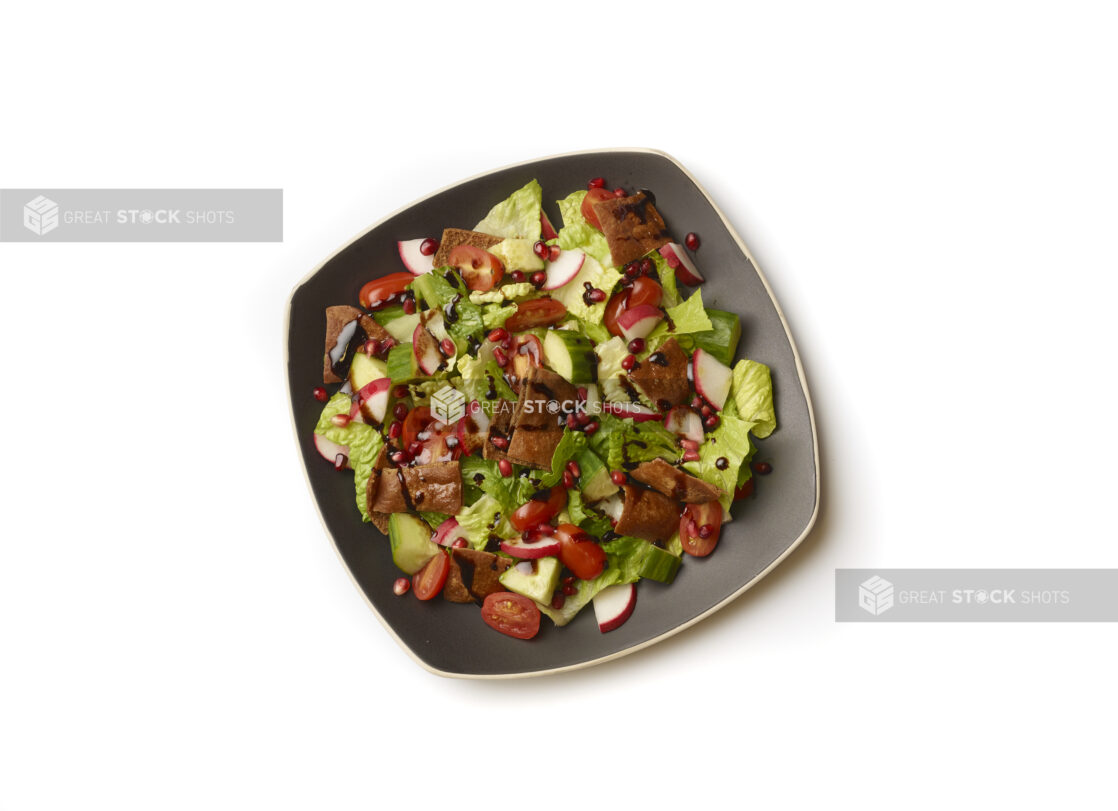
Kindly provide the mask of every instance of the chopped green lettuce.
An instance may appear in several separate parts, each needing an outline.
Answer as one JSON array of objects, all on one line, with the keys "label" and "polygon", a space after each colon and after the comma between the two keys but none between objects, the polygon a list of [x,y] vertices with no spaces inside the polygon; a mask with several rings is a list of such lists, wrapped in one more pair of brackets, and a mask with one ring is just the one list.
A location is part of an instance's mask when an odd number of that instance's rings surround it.
[{"label": "chopped green lettuce", "polygon": [[663,292],[660,306],[666,308],[675,307],[683,301],[678,291],[675,271],[668,264],[658,250],[653,250],[646,255],[654,262]]},{"label": "chopped green lettuce", "polygon": [[[594,350],[599,359],[598,366],[599,387],[604,400],[611,403],[628,404],[632,402],[629,390],[622,384],[621,377],[628,374],[621,364],[624,359],[629,353],[626,342],[621,337],[613,336],[607,341],[598,343]],[[649,407],[653,407],[651,401],[638,389],[634,386],[641,403]]]},{"label": "chopped green lettuce", "polygon": [[727,366],[732,366],[741,334],[741,325],[739,316],[733,313],[707,308],[706,313],[712,324],[712,330],[696,332],[692,336],[695,347],[702,349]]},{"label": "chopped green lettuce", "polygon": [[768,366],[751,360],[742,360],[732,369],[731,396],[735,403],[742,419],[754,423],[753,432],[758,438],[764,438],[770,435],[776,426],[770,370]]},{"label": "chopped green lettuce", "polygon": [[607,242],[603,234],[588,223],[582,215],[581,206],[587,192],[583,190],[574,192],[562,200],[557,201],[564,224],[559,231],[556,242],[562,250],[578,248],[594,258],[604,267],[612,267],[613,263]]},{"label": "chopped green lettuce", "polygon": [[679,460],[680,454],[677,437],[657,421],[648,421],[641,423],[622,422],[623,430],[614,430],[610,435],[606,463],[611,470],[627,470],[632,465],[661,458],[673,463]]},{"label": "chopped green lettuce", "polygon": [[484,328],[480,306],[472,302],[468,297],[468,289],[458,274],[453,271],[433,270],[420,276],[412,283],[416,291],[432,309],[443,310],[454,301],[453,309],[457,316],[453,322],[444,316],[444,326],[450,336],[463,339],[481,332]]},{"label": "chopped green lettuce", "polygon": [[517,305],[513,304],[503,307],[498,304],[485,304],[482,310],[482,318],[484,329],[489,330],[503,326],[507,319],[516,313],[517,309]]},{"label": "chopped green lettuce", "polygon": [[352,407],[352,402],[349,396],[340,392],[334,395],[325,405],[315,429],[315,433],[331,441],[349,447],[349,462],[355,473],[356,499],[363,521],[370,521],[366,501],[366,488],[374,465],[383,447],[383,438],[372,426],[357,422],[350,422],[344,426],[336,426],[331,419],[338,414],[348,415]]},{"label": "chopped green lettuce", "polygon": [[529,282],[507,284],[488,291],[470,291],[469,298],[471,302],[479,305],[488,304],[499,304],[506,300],[513,300],[530,296],[534,296],[537,292],[536,288]]},{"label": "chopped green lettuce", "polygon": [[542,488],[547,488],[558,484],[569,461],[581,451],[586,445],[587,439],[584,433],[570,430],[565,428],[561,439],[553,453],[551,471],[542,475],[540,479]]},{"label": "chopped green lettuce", "polygon": [[[579,272],[571,281],[552,292],[552,298],[564,304],[568,312],[584,323],[599,324],[603,321],[609,294],[622,278],[622,274],[613,268],[605,267],[591,255],[587,255]],[[607,295],[607,300],[589,305],[584,299],[587,282],[594,288],[603,290]]]},{"label": "chopped green lettuce", "polygon": [[499,237],[538,240],[541,233],[542,188],[534,178],[522,188],[513,193],[509,198],[493,207],[482,221],[477,224],[473,230]]},{"label": "chopped green lettuce", "polygon": [[670,337],[675,337],[680,346],[686,351],[691,351],[695,345],[691,333],[707,332],[714,329],[703,305],[700,289],[696,291],[690,298],[677,305],[666,310],[668,318],[657,325],[646,341],[649,351],[654,351],[664,344]]},{"label": "chopped green lettuce", "polygon": [[504,538],[516,535],[508,521],[508,510],[496,499],[487,493],[471,505],[462,509],[456,516],[459,526],[469,545],[476,550],[483,550],[487,544],[491,534]]},{"label": "chopped green lettuce", "polygon": [[[723,493],[719,500],[724,508],[729,509],[737,483],[740,469],[754,451],[749,435],[754,423],[722,413],[718,428],[708,436],[699,449],[699,461],[683,463],[684,470],[721,489]],[[729,463],[721,470],[716,461],[723,457]]]}]

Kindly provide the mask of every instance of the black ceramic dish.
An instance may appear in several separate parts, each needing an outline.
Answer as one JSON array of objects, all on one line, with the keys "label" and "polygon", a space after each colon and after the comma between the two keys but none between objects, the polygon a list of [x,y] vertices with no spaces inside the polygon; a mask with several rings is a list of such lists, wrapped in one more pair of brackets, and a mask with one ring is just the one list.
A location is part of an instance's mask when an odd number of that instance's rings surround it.
[{"label": "black ceramic dish", "polygon": [[[409,205],[366,231],[316,269],[295,288],[287,308],[287,372],[294,428],[311,490],[326,528],[350,574],[386,627],[422,666],[440,675],[479,678],[535,675],[594,664],[629,653],[672,635],[727,604],[772,569],[808,534],[817,514],[819,494],[817,438],[806,384],[791,336],[780,310],[744,244],[696,181],[670,155],[626,148],[561,155],[504,168],[462,182]],[[766,363],[772,370],[778,429],[759,444],[755,461],[770,461],[774,472],[759,479],[754,498],[735,504],[732,523],[724,525],[716,552],[706,559],[686,558],[673,585],[641,580],[635,613],[621,628],[602,634],[588,605],[567,627],[557,628],[545,616],[538,637],[526,642],[505,636],[484,625],[479,608],[435,599],[425,603],[392,594],[392,582],[401,574],[392,563],[388,541],[372,525],[363,523],[356,507],[352,475],[339,474],[315,452],[311,435],[322,406],[311,394],[321,382],[325,307],[335,304],[356,304],[360,287],[372,278],[402,269],[396,240],[440,235],[443,227],[472,228],[492,206],[535,177],[544,189],[544,207],[557,229],[562,223],[555,200],[585,186],[589,178],[604,176],[612,187],[651,189],[670,232],[679,242],[688,231],[698,232],[703,242],[694,257],[707,280],[702,287],[704,304],[740,314],[743,326],[739,354]]]}]

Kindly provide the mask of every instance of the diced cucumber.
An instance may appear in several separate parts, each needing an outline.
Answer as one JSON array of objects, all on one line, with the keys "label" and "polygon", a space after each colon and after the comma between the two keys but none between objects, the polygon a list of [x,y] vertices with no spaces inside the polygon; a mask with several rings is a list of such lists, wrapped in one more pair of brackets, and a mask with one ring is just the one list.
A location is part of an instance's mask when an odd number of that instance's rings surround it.
[{"label": "diced cucumber", "polygon": [[659,547],[651,544],[641,563],[639,574],[643,577],[665,583],[672,583],[681,564],[682,559]]},{"label": "diced cucumber", "polygon": [[597,378],[597,357],[588,339],[577,332],[564,330],[551,330],[546,332],[544,344],[544,354],[548,365],[557,373],[575,385],[595,382]]},{"label": "diced cucumber", "polygon": [[415,574],[439,551],[439,546],[431,540],[433,533],[428,524],[416,516],[409,513],[391,513],[389,520],[389,536],[393,560],[401,570],[410,575]]},{"label": "diced cucumber", "polygon": [[420,314],[417,312],[410,315],[403,314],[401,309],[401,315],[383,325],[388,333],[399,343],[407,342],[411,341],[415,329],[420,322]]},{"label": "diced cucumber", "polygon": [[387,367],[384,361],[371,357],[363,352],[359,352],[354,355],[349,372],[349,380],[355,393],[371,382],[388,376]]},{"label": "diced cucumber", "polygon": [[414,352],[412,342],[398,344],[390,349],[387,359],[387,376],[392,379],[393,384],[410,381],[420,376]]},{"label": "diced cucumber", "polygon": [[701,348],[726,365],[732,366],[741,333],[741,325],[739,316],[733,313],[707,308],[706,313],[712,324],[712,330],[692,333],[695,348]]},{"label": "diced cucumber", "polygon": [[579,484],[583,499],[589,504],[604,499],[617,492],[619,488],[612,480],[610,472],[604,462],[591,449],[584,449],[575,457],[580,470]]},{"label": "diced cucumber", "polygon": [[550,603],[555,589],[558,584],[561,566],[557,557],[544,557],[528,562],[534,564],[532,574],[527,574],[520,571],[518,565],[508,568],[499,577],[499,581],[508,589],[540,603]]}]

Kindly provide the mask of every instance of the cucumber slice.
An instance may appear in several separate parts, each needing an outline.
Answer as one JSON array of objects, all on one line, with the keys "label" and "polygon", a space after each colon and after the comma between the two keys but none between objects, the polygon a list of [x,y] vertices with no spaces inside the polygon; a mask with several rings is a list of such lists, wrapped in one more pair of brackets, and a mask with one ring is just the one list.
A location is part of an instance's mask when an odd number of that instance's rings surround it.
[{"label": "cucumber slice", "polygon": [[665,583],[672,583],[681,564],[681,559],[667,551],[655,545],[650,545],[641,563],[639,574],[643,577]]},{"label": "cucumber slice", "polygon": [[589,504],[604,499],[617,492],[619,488],[613,482],[608,469],[604,462],[592,450],[584,449],[576,455],[576,461],[580,470],[579,484],[583,499]]},{"label": "cucumber slice", "polygon": [[[554,591],[558,584],[561,566],[557,557],[544,557],[531,561],[525,561],[509,568],[499,576],[499,581],[509,590],[527,597],[537,602],[547,604],[551,601]],[[525,563],[532,564],[532,573],[526,573],[520,569]]]},{"label": "cucumber slice", "polygon": [[728,366],[732,366],[741,333],[741,325],[739,316],[733,313],[707,308],[706,313],[712,324],[712,330],[692,333],[695,348],[701,348]]},{"label": "cucumber slice", "polygon": [[388,331],[391,336],[399,343],[410,341],[416,326],[419,322],[420,318],[418,311],[409,315],[405,313],[401,305],[392,305],[376,311],[372,315],[375,320]]},{"label": "cucumber slice", "polygon": [[597,357],[588,339],[577,332],[568,330],[552,330],[546,332],[544,343],[544,354],[548,365],[557,373],[573,384],[577,385],[594,382],[597,378]]},{"label": "cucumber slice", "polygon": [[394,384],[411,381],[420,376],[414,352],[412,343],[408,342],[396,345],[389,350],[386,367],[388,376]]},{"label": "cucumber slice", "polygon": [[364,386],[373,381],[381,378],[388,377],[387,366],[384,361],[369,356],[362,352],[358,352],[353,357],[348,378],[354,392],[360,391]]},{"label": "cucumber slice", "polygon": [[389,519],[389,536],[393,561],[401,570],[410,575],[415,574],[439,551],[439,547],[431,539],[433,533],[429,525],[416,516],[408,513],[392,513]]}]

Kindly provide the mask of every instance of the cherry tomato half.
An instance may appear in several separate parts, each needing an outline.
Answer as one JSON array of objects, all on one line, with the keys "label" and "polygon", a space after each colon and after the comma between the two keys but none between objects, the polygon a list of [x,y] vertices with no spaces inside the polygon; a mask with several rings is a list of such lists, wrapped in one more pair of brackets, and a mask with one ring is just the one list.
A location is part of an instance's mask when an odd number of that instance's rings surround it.
[{"label": "cherry tomato half", "polygon": [[446,581],[450,567],[448,554],[441,550],[413,576],[413,589],[416,596],[419,600],[428,600],[440,593]]},{"label": "cherry tomato half", "polygon": [[448,438],[455,438],[456,430],[455,426],[447,425],[435,420],[428,406],[418,406],[410,410],[403,423],[402,434],[403,448],[408,449],[418,442],[419,452],[414,454],[414,461],[418,464],[452,461],[460,454],[461,442],[447,443]]},{"label": "cherry tomato half", "polygon": [[511,333],[534,328],[555,325],[564,319],[567,315],[567,309],[562,303],[550,298],[541,298],[518,303],[517,312],[507,319],[504,328]]},{"label": "cherry tomato half", "polygon": [[393,297],[402,294],[407,286],[411,284],[415,278],[410,272],[396,272],[368,282],[361,289],[359,293],[359,302],[362,308],[373,308],[386,303]]},{"label": "cherry tomato half", "polygon": [[[683,551],[695,557],[705,557],[712,553],[718,541],[723,517],[722,507],[717,500],[700,504],[687,504],[680,520],[680,537]],[[707,537],[701,537],[704,526],[709,528]]]},{"label": "cherry tomato half", "polygon": [[661,285],[656,281],[646,276],[641,276],[636,279],[630,289],[628,298],[625,307],[634,307],[647,304],[657,308],[661,303],[663,291]]},{"label": "cherry tomato half", "polygon": [[520,639],[531,639],[539,632],[541,613],[533,601],[525,596],[510,592],[496,592],[488,595],[483,602],[482,611],[482,618],[489,626],[502,633]]},{"label": "cherry tomato half", "polygon": [[598,217],[593,207],[594,203],[609,199],[613,199],[614,195],[612,191],[602,188],[596,188],[589,190],[584,198],[580,209],[583,216],[587,221],[591,225],[596,229],[601,231],[601,225]]},{"label": "cherry tomato half", "polygon": [[498,257],[476,246],[461,244],[451,249],[447,262],[458,270],[468,288],[472,291],[486,292],[494,288],[501,280],[504,275],[504,266]]},{"label": "cherry tomato half", "polygon": [[529,501],[514,511],[509,517],[510,522],[515,529],[522,532],[549,521],[557,515],[567,505],[567,491],[562,485],[557,485],[547,490],[542,490],[535,493]]},{"label": "cherry tomato half", "polygon": [[630,293],[630,289],[624,289],[613,295],[610,299],[605,309],[603,321],[604,325],[612,336],[624,337],[617,323],[618,316],[625,310]]},{"label": "cherry tomato half", "polygon": [[595,578],[604,570],[607,560],[605,552],[593,537],[576,525],[570,524],[562,524],[557,529],[556,534],[560,542],[560,550],[559,557],[562,564],[580,579],[587,580]]}]

